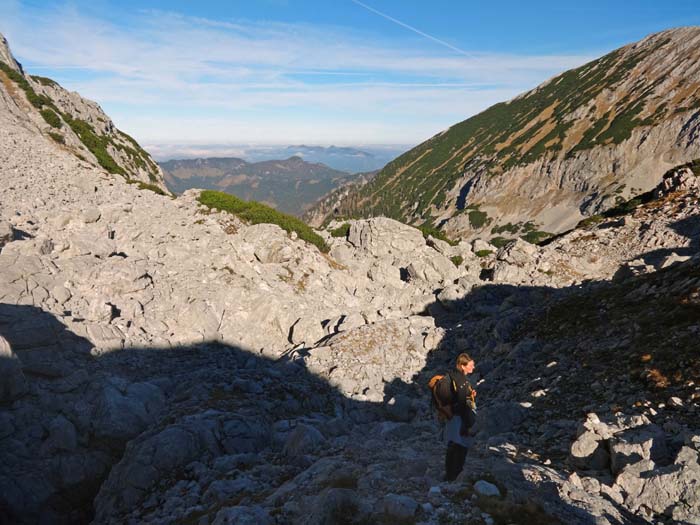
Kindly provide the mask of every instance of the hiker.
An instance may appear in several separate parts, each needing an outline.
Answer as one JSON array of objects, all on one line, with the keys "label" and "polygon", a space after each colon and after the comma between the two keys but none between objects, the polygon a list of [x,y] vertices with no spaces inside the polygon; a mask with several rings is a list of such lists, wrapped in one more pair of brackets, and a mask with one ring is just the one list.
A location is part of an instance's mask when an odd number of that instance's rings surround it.
[{"label": "hiker", "polygon": [[474,423],[476,411],[475,397],[476,393],[467,379],[467,375],[473,372],[475,364],[473,359],[466,353],[461,353],[456,360],[455,369],[450,371],[444,376],[435,376],[430,385],[433,392],[433,398],[437,405],[439,418],[445,422],[444,437],[447,447],[445,461],[446,481],[454,481],[463,468],[466,457],[468,445],[467,437],[469,429]]}]

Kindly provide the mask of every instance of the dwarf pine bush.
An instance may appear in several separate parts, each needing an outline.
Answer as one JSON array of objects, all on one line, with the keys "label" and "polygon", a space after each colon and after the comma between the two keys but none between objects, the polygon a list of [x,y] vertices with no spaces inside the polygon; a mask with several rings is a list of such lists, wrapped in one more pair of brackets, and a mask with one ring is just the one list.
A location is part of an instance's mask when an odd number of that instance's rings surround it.
[{"label": "dwarf pine bush", "polygon": [[233,195],[213,190],[206,190],[201,192],[198,202],[211,209],[216,209],[230,213],[251,224],[269,223],[277,225],[287,232],[296,232],[301,239],[317,247],[321,252],[326,253],[329,249],[322,237],[315,233],[313,229],[298,218],[280,212],[268,206],[256,201],[245,201]]}]

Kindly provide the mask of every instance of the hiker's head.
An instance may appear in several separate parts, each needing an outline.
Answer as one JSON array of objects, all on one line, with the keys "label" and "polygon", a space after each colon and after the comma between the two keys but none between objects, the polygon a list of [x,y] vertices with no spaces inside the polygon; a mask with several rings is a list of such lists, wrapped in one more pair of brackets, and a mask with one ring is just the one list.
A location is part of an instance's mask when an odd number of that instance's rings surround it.
[{"label": "hiker's head", "polygon": [[474,361],[469,355],[465,353],[461,353],[456,360],[456,368],[464,374],[469,374],[473,372],[475,365]]}]

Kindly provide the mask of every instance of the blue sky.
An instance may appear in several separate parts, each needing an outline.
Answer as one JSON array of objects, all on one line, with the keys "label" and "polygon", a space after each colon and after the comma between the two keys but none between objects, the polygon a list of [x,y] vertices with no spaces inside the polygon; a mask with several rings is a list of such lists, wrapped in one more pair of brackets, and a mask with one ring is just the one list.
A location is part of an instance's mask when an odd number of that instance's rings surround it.
[{"label": "blue sky", "polygon": [[0,7],[0,31],[9,39],[13,52],[30,73],[52,77],[67,88],[99,102],[117,125],[148,146],[224,144],[415,144],[494,103],[508,99],[554,75],[656,31],[684,25],[700,25],[700,3],[696,0],[639,1],[531,2],[348,0],[262,0],[141,2],[96,0],[71,2],[2,0]]}]

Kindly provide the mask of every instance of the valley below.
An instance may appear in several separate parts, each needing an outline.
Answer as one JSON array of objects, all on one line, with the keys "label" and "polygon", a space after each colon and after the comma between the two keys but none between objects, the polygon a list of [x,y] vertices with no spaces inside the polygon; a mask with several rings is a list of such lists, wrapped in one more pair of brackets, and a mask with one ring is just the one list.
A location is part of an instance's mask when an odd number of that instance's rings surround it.
[{"label": "valley below", "polygon": [[173,160],[159,163],[164,171],[164,180],[169,190],[176,194],[180,194],[187,190],[196,188],[222,191],[233,194],[242,199],[259,201],[290,214],[300,216],[317,201],[330,192],[353,181],[360,176],[333,169],[323,164],[306,162],[300,156],[293,156],[284,160],[273,160],[250,163],[238,158],[212,158]]}]

